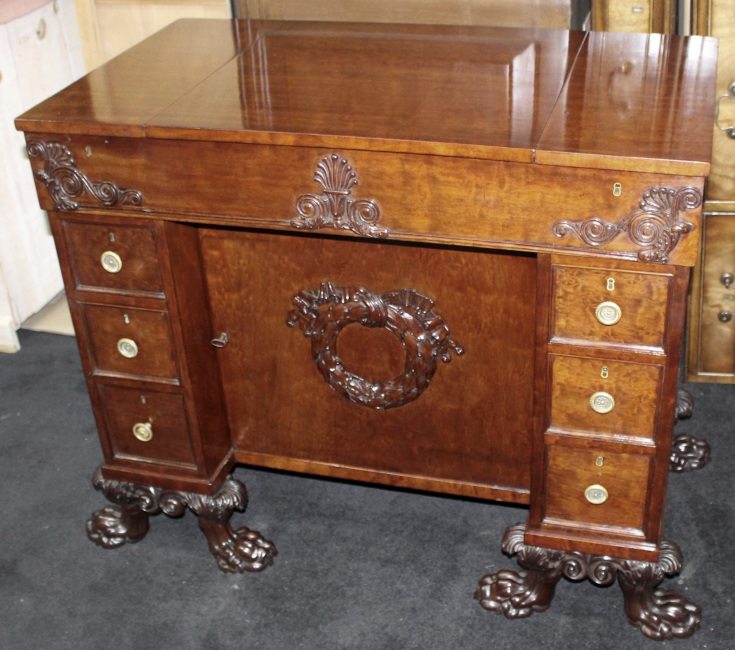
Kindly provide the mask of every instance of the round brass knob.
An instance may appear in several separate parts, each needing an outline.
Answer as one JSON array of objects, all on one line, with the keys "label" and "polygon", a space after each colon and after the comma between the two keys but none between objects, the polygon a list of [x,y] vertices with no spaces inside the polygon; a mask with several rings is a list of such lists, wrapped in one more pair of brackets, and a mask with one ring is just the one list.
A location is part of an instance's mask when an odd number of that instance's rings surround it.
[{"label": "round brass knob", "polygon": [[596,412],[600,414],[605,414],[611,412],[615,406],[615,401],[612,395],[606,392],[595,392],[590,399],[590,407]]},{"label": "round brass knob", "polygon": [[101,256],[100,260],[103,268],[110,273],[117,273],[121,271],[123,263],[121,257],[116,253],[112,251],[105,251]]},{"label": "round brass knob", "polygon": [[615,325],[622,318],[622,310],[615,302],[609,301],[605,301],[598,305],[595,311],[595,316],[600,323],[607,326]]},{"label": "round brass knob", "polygon": [[609,496],[608,491],[602,486],[598,484],[594,484],[587,487],[584,492],[585,497],[590,504],[599,505],[605,502]]},{"label": "round brass knob", "polygon": [[118,351],[122,356],[126,358],[131,359],[137,356],[139,351],[138,347],[135,341],[131,339],[127,338],[123,338],[118,341],[117,346]]},{"label": "round brass knob", "polygon": [[144,423],[138,423],[134,424],[132,430],[134,435],[139,441],[144,442],[149,442],[153,436],[153,432],[152,425],[149,421]]},{"label": "round brass knob", "polygon": [[731,321],[733,317],[733,313],[726,311],[722,311],[718,313],[718,318],[721,322],[726,323]]}]

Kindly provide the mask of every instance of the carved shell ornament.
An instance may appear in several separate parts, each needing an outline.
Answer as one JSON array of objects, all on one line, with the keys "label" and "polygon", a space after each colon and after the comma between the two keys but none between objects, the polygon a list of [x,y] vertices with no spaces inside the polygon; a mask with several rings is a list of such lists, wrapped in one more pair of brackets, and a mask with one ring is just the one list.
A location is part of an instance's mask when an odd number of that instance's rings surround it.
[{"label": "carved shell ornament", "polygon": [[382,214],[378,205],[373,199],[351,199],[352,190],[359,182],[357,173],[347,159],[335,153],[322,158],[317,164],[314,179],[323,187],[323,193],[319,194],[309,193],[300,195],[294,204],[299,215],[291,220],[291,225],[296,228],[307,229],[332,228],[338,230],[350,230],[357,234],[370,237],[387,237],[389,230],[377,224]]},{"label": "carved shell ornament", "polygon": [[[375,409],[386,409],[404,405],[418,398],[427,387],[436,369],[437,358],[447,362],[451,361],[450,351],[460,356],[465,351],[451,339],[448,327],[441,316],[434,311],[434,301],[412,289],[404,289],[378,296],[361,287],[337,287],[327,281],[316,291],[303,290],[293,298],[294,308],[289,314],[287,324],[292,327],[298,323],[304,335],[311,339],[311,351],[318,370],[332,389],[356,404]],[[385,328],[400,340],[406,353],[405,373],[395,378],[372,382],[346,370],[337,353],[337,340],[342,329],[353,322],[364,326]]]},{"label": "carved shell ornament", "polygon": [[59,142],[45,142],[38,140],[30,140],[27,147],[29,157],[44,160],[44,168],[36,170],[35,175],[46,187],[58,210],[74,211],[80,206],[74,199],[89,193],[104,206],[111,206],[127,204],[141,206],[144,201],[142,192],[132,189],[122,189],[110,181],[94,182],[77,168],[73,155],[67,146]]},{"label": "carved shell ornament", "polygon": [[681,213],[687,210],[698,208],[703,202],[703,194],[699,188],[689,187],[678,188],[652,187],[643,193],[637,210],[618,222],[608,222],[595,217],[577,221],[562,220],[553,224],[553,232],[558,237],[563,237],[573,233],[589,246],[600,246],[608,243],[623,233],[627,233],[628,237],[634,244],[644,248],[637,254],[640,261],[666,263],[681,237],[693,230],[695,226],[681,217]]}]

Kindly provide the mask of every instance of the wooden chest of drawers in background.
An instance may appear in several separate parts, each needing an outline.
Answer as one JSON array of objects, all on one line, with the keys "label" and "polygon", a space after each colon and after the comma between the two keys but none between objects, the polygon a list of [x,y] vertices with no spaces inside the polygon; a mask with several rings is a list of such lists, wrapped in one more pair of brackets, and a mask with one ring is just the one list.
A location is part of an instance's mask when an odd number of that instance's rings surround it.
[{"label": "wooden chest of drawers in background", "polygon": [[735,86],[730,90],[735,80],[735,2],[731,0],[694,0],[693,31],[698,34],[716,36],[719,40],[717,91],[719,113],[713,132],[712,170],[705,193],[704,217],[700,261],[694,271],[690,301],[687,352],[687,379],[691,381],[735,383],[735,140],[728,127],[735,126]]}]

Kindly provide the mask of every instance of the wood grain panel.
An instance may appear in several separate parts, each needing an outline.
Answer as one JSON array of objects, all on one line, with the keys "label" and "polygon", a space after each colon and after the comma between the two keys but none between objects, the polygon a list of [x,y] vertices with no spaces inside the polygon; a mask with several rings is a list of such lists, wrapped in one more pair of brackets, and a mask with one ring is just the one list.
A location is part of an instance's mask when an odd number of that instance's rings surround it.
[{"label": "wood grain panel", "polygon": [[[601,269],[562,266],[555,269],[555,310],[552,328],[552,341],[594,342],[599,346],[638,346],[663,353],[663,346],[670,276],[663,274],[639,273],[618,269]],[[612,301],[620,307],[622,314],[620,321],[613,325],[602,324],[596,317],[595,312],[600,303]],[[613,280],[614,288],[608,290],[608,280]]]},{"label": "wood grain panel", "polygon": [[[196,466],[191,443],[183,398],[180,394],[159,392],[144,386],[129,388],[99,384],[98,389],[100,395],[107,424],[107,431],[114,460],[142,463],[145,465],[158,464],[181,470],[195,470]],[[153,436],[149,442],[141,442],[133,434],[133,427],[138,423],[151,423]]]},{"label": "wood grain panel", "polygon": [[722,276],[727,273],[735,274],[735,214],[711,214],[706,216],[701,263],[693,286],[689,337],[688,380],[724,383],[735,383],[735,288],[728,289],[722,281]]},{"label": "wood grain panel", "polygon": [[[164,298],[163,280],[157,254],[155,229],[152,224],[148,227],[132,227],[127,225],[107,224],[93,224],[64,220],[65,235],[69,243],[73,262],[73,269],[77,290],[99,289],[117,289],[132,293],[157,294]],[[122,263],[121,271],[115,273],[106,272],[101,263],[101,257],[108,250],[120,256]]]},{"label": "wood grain panel", "polygon": [[[555,445],[548,448],[549,460],[546,511],[546,518],[582,524],[594,524],[629,529],[632,535],[643,537],[644,516],[647,502],[650,457],[635,454],[602,452],[597,450],[579,449]],[[602,485],[609,494],[607,501],[598,505],[590,503],[585,497],[585,489],[591,485]],[[602,458],[602,465],[597,465],[597,458]]]},{"label": "wood grain panel", "polygon": [[[123,375],[176,380],[178,373],[171,340],[171,333],[167,312],[161,311],[91,304],[80,304],[85,322],[91,349],[97,372]],[[122,356],[118,350],[118,342],[122,339],[132,339],[138,347],[137,357],[129,358]]]},{"label": "wood grain panel", "polygon": [[[218,215],[225,224],[293,230],[292,220],[299,215],[295,204],[300,195],[323,191],[314,178],[318,163],[335,153],[345,158],[356,173],[359,183],[351,190],[351,199],[373,199],[381,209],[380,225],[390,230],[387,237],[533,250],[571,250],[636,260],[646,248],[622,232],[603,246],[586,243],[573,233],[558,237],[553,224],[563,220],[573,221],[603,217],[612,224],[639,212],[644,193],[654,187],[702,187],[703,178],[569,168],[437,155],[399,154],[390,152],[209,142],[190,142],[111,138],[52,136],[67,142],[82,171],[91,179],[112,180],[121,188],[139,190],[145,199],[142,208],[126,208],[133,217],[152,211],[161,217],[211,222]],[[698,255],[698,231],[701,209],[696,207],[676,215],[694,225],[691,234],[683,234],[669,256],[671,264],[693,265]],[[55,208],[46,189],[38,184],[42,206],[50,210]],[[93,197],[81,196],[79,203],[90,208],[98,208]],[[618,197],[614,192],[616,182],[622,186]],[[91,148],[92,157],[85,156],[86,146]]]},{"label": "wood grain panel", "polygon": [[[527,489],[529,482],[535,293],[535,258],[439,247],[421,247],[330,238],[258,233],[204,231],[202,241],[215,330],[228,333],[229,341],[220,358],[235,450],[248,452],[248,459],[274,465],[278,456],[285,468],[302,469],[304,460],[313,461],[317,472],[328,473],[318,467],[361,468],[381,474],[385,483],[395,474],[436,480],[434,490],[444,481],[448,492],[456,491],[450,482]],[[303,289],[317,290],[327,280],[337,285],[362,286],[375,294],[410,287],[435,301],[435,311],[443,317],[453,338],[466,352],[439,366],[427,390],[411,403],[382,412],[357,405],[334,392],[319,373],[312,358],[310,341],[297,329],[285,325],[294,297]],[[365,376],[391,378],[405,363],[398,338],[352,325],[339,338],[339,350],[354,372]]]},{"label": "wood grain panel", "polygon": [[[659,395],[659,388],[662,372],[658,366],[567,356],[555,356],[551,358],[552,370],[552,400],[551,427],[566,430],[574,430],[611,438],[636,437],[653,438]],[[611,394],[616,404],[611,412],[602,414],[595,412],[590,405],[590,399],[597,391]]]}]

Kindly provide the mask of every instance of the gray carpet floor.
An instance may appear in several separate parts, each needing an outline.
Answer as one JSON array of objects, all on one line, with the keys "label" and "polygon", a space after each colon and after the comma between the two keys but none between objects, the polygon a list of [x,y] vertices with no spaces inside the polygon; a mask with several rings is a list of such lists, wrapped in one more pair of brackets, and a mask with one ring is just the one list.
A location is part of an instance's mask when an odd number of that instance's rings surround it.
[{"label": "gray carpet floor", "polygon": [[113,550],[100,549],[86,538],[85,520],[106,502],[89,481],[102,456],[73,338],[21,330],[22,351],[14,355],[0,355],[0,649],[218,649],[223,648],[404,650],[515,648],[604,649],[674,648],[735,649],[735,566],[732,549],[735,532],[735,499],[731,490],[735,466],[734,385],[686,384],[696,401],[693,417],[678,424],[677,430],[705,437],[712,445],[713,462],[701,471],[670,476],[665,536],[679,544],[686,560],[681,575],[663,582],[703,607],[702,627],[691,639],[651,642],[626,622],[619,588],[561,581],[551,610],[515,622],[483,610],[472,597],[478,579],[487,572],[516,568],[515,561],[501,554],[502,532],[527,516],[522,508],[240,467],[234,475],[248,486],[250,503],[247,513],[233,516],[233,525],[255,528],[279,547],[275,564],[260,574],[228,575],[219,571],[191,512],[180,519],[154,516],[148,536],[142,542]]}]

